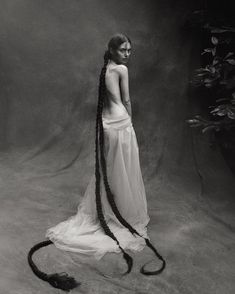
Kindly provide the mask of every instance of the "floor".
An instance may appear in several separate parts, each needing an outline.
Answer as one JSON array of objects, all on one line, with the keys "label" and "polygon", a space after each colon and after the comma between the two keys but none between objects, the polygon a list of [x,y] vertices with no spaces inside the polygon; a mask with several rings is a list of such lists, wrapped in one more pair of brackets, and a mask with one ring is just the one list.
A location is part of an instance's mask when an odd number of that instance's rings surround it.
[{"label": "floor", "polygon": [[[150,220],[148,231],[152,242],[166,261],[166,269],[158,276],[144,276],[139,271],[141,266],[150,260],[152,262],[145,268],[153,270],[160,265],[150,249],[146,246],[143,251],[134,255],[134,265],[131,273],[121,278],[119,274],[126,270],[126,263],[119,254],[106,254],[101,261],[78,259],[75,253],[61,251],[52,245],[40,250],[35,254],[34,259],[39,268],[48,273],[65,271],[76,278],[82,284],[70,293],[126,293],[197,294],[233,294],[235,289],[234,269],[235,271],[234,198],[235,192],[234,176],[226,165],[218,150],[208,151],[208,147],[194,136],[192,148],[186,152],[181,149],[184,154],[178,161],[180,165],[169,165],[166,152],[163,160],[159,157],[157,168],[146,162],[145,150],[140,143],[140,156],[147,197]],[[63,293],[63,291],[53,288],[47,283],[37,278],[32,272],[27,263],[27,253],[34,244],[44,240],[44,235],[47,228],[76,213],[76,207],[81,199],[92,172],[93,163],[91,153],[93,146],[83,149],[78,158],[73,164],[57,170],[52,168],[54,162],[51,155],[31,156],[13,150],[12,153],[2,153],[0,173],[1,188],[0,225],[1,242],[0,249],[0,264],[2,269],[0,279],[1,293],[18,294]],[[206,151],[207,157],[202,156]],[[105,273],[111,277],[104,277]]]}]

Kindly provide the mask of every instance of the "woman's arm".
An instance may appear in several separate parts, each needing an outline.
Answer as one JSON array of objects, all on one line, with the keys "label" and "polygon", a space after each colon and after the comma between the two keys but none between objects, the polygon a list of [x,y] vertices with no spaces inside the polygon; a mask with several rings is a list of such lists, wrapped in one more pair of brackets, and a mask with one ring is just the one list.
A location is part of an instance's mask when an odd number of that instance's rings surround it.
[{"label": "woman's arm", "polygon": [[132,113],[130,97],[129,92],[129,83],[128,68],[124,65],[119,65],[118,67],[120,86],[122,102],[123,104],[126,108],[130,116],[131,117],[132,117]]}]

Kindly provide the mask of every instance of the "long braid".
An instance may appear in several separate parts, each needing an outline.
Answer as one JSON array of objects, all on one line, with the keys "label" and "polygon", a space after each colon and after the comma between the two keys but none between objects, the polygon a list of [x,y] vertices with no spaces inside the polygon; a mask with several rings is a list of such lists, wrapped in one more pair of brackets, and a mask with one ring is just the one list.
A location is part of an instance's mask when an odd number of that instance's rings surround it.
[{"label": "long braid", "polygon": [[126,261],[128,266],[128,270],[122,275],[124,275],[130,272],[132,268],[133,264],[133,260],[131,256],[126,253],[115,236],[111,231],[107,224],[103,213],[101,200],[100,189],[100,181],[99,160],[99,150],[98,152],[100,139],[99,128],[102,123],[102,113],[104,97],[104,79],[106,71],[107,63],[108,63],[107,54],[105,54],[104,58],[105,62],[100,74],[99,89],[98,104],[97,108],[96,127],[95,153],[96,155],[95,173],[96,179],[96,186],[95,190],[96,196],[96,205],[98,217],[101,225],[105,233],[109,236],[115,241],[116,241],[123,254],[123,256]]},{"label": "long braid", "polygon": [[[101,117],[99,125],[100,127],[100,150],[101,164],[103,176],[103,179],[107,196],[108,200],[109,203],[112,209],[112,210],[119,221],[122,225],[129,229],[129,230],[133,235],[136,234],[145,239],[145,241],[147,245],[156,255],[162,262],[162,264],[161,268],[155,271],[146,271],[142,265],[140,272],[143,274],[148,275],[154,275],[158,274],[164,270],[166,263],[162,256],[160,255],[156,249],[147,238],[145,238],[136,231],[122,216],[119,211],[115,202],[113,193],[112,193],[108,182],[107,175],[107,171],[106,162],[104,154],[104,132],[103,128],[102,117]],[[105,83],[105,75],[107,64],[107,52],[105,55],[105,60],[104,65],[101,72],[100,79],[100,86],[99,97],[104,100],[106,88]],[[102,103],[98,102],[99,107],[103,108],[102,107]],[[102,108],[101,111],[102,113]]]},{"label": "long braid", "polygon": [[[116,241],[123,254],[123,256],[127,263],[128,269],[123,275],[127,274],[131,271],[133,264],[133,259],[124,250],[115,236],[111,231],[108,226],[105,219],[102,208],[100,190],[100,178],[101,180],[99,165],[99,146],[100,148],[100,159],[105,189],[109,203],[116,217],[117,217],[121,224],[128,228],[133,235],[136,234],[144,238],[148,247],[152,249],[159,259],[163,261],[162,267],[158,270],[153,272],[144,270],[144,266],[142,266],[140,272],[146,275],[151,275],[160,273],[165,267],[165,261],[148,239],[142,236],[122,217],[117,207],[107,179],[107,174],[106,161],[104,155],[104,133],[102,119],[103,104],[104,102],[106,89],[105,82],[105,75],[109,57],[109,51],[106,51],[104,58],[104,65],[100,73],[99,88],[96,123],[96,135],[95,146],[96,160],[95,169],[96,185],[95,189],[96,197],[96,205],[98,217],[101,225],[105,233],[115,241]],[[28,252],[28,263],[35,275],[41,279],[47,282],[54,287],[68,292],[82,283],[76,281],[73,277],[68,276],[68,274],[64,272],[51,274],[47,274],[39,270],[32,258],[34,253],[41,248],[55,243],[50,240],[45,240],[34,245]],[[119,34],[112,38],[109,43],[110,48],[112,43],[117,47],[116,41],[120,42],[128,41],[130,42],[129,38]]]}]

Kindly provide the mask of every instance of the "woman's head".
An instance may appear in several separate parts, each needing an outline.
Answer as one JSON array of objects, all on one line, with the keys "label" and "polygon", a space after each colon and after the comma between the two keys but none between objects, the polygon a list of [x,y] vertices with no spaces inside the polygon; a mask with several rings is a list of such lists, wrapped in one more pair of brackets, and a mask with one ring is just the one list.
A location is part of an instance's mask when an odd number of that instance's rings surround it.
[{"label": "woman's head", "polygon": [[118,64],[125,64],[128,62],[131,52],[131,41],[126,35],[118,33],[119,34],[115,34],[109,41],[108,44],[108,48],[105,54],[104,58],[106,59],[110,59],[117,63]]}]

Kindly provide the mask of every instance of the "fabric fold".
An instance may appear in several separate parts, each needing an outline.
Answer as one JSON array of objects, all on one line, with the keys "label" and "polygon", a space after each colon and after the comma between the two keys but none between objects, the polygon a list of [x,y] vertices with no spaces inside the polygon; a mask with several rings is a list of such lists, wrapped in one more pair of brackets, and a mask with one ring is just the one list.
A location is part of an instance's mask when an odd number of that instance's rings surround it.
[{"label": "fabric fold", "polygon": [[[147,204],[145,190],[139,160],[139,150],[135,132],[130,117],[127,112],[122,115],[110,118],[106,117],[102,115],[104,134],[105,156],[106,160],[108,181],[117,206],[122,216],[143,236],[148,238],[147,231],[147,225],[150,219],[147,210]],[[58,248],[68,251],[76,252],[83,255],[92,256],[99,260],[108,252],[119,253],[120,249],[115,241],[104,233],[103,229],[100,225],[96,210],[95,191],[95,174],[93,174],[87,187],[81,202],[78,206],[76,215],[72,216],[66,220],[47,230],[46,235]],[[146,245],[145,240],[139,236],[133,235],[118,221],[109,205],[103,181],[103,176],[100,168],[101,176],[101,187],[100,185],[102,207],[106,221],[111,230],[119,241],[124,250],[128,249],[134,252],[141,251]]]}]

